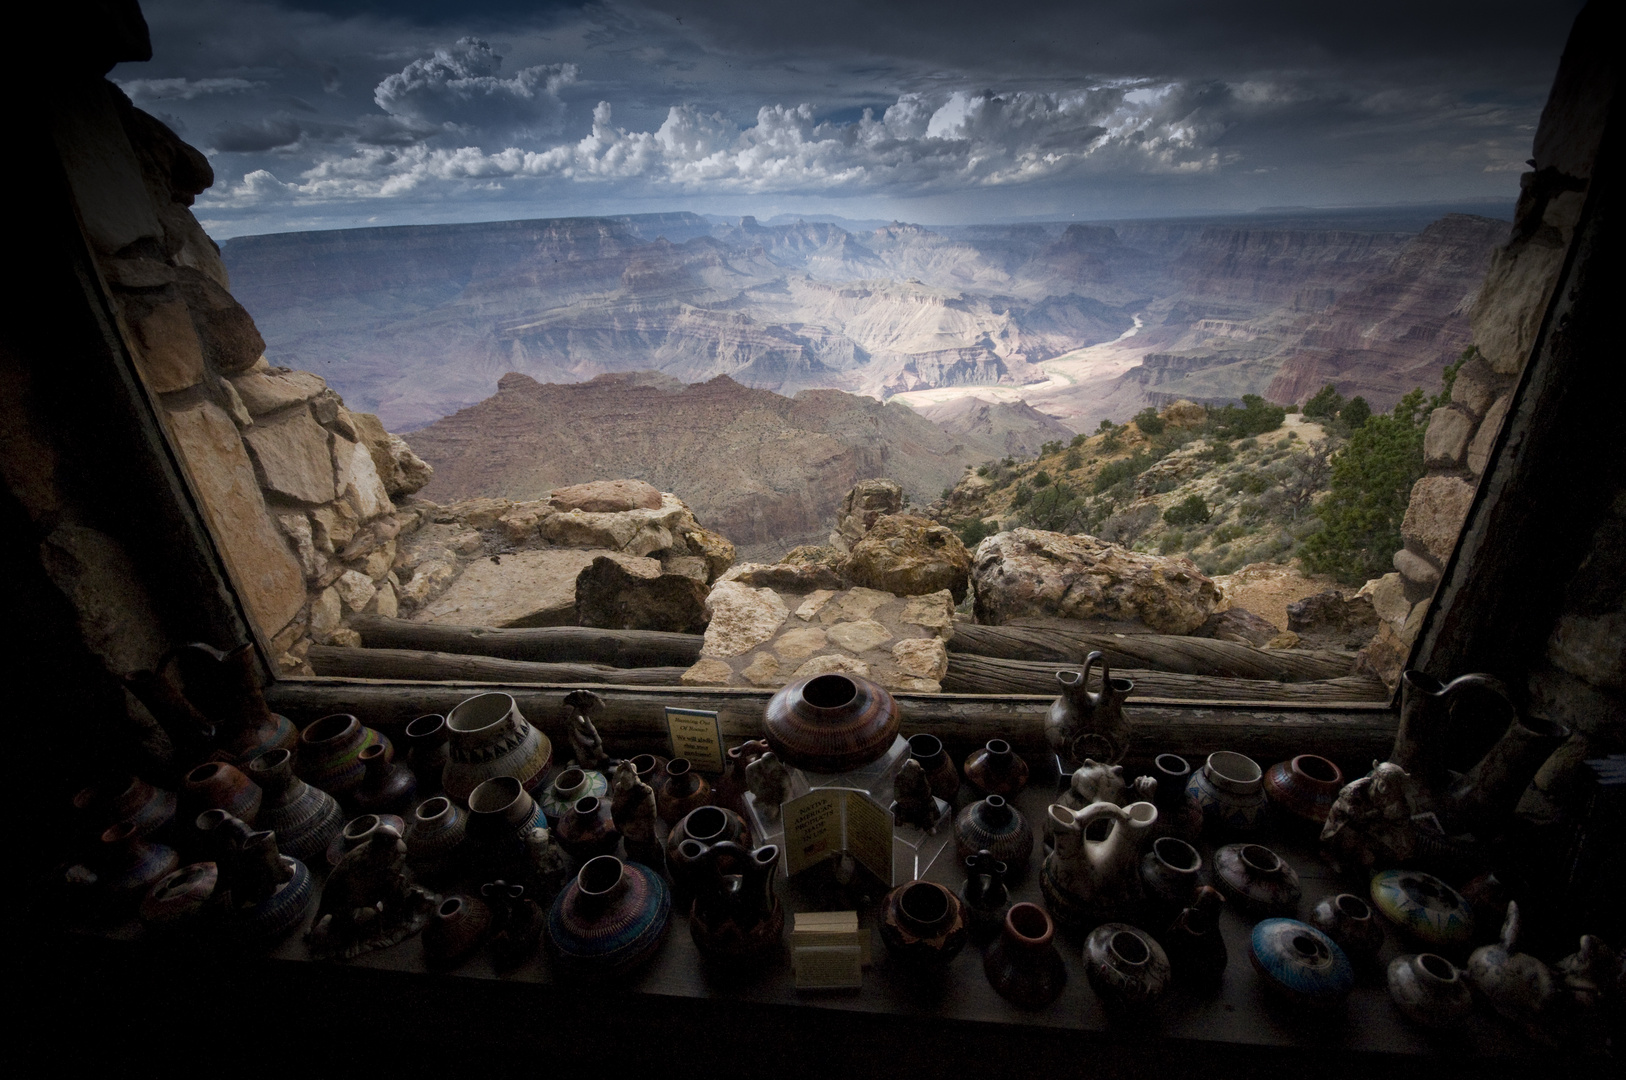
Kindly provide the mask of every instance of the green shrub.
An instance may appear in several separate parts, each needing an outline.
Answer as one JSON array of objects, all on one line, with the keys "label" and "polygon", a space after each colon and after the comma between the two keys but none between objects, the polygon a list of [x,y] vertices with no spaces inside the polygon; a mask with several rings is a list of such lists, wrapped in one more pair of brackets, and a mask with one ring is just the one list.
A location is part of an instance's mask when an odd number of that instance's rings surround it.
[{"label": "green shrub", "polygon": [[1205,448],[1196,455],[1199,460],[1217,464],[1223,464],[1232,461],[1236,455],[1229,443],[1221,441],[1211,441]]},{"label": "green shrub", "polygon": [[1078,449],[1074,448],[1068,450],[1064,458],[1063,465],[1066,470],[1070,471],[1075,470],[1081,467],[1083,463],[1082,455]]},{"label": "green shrub", "polygon": [[1202,495],[1194,494],[1164,512],[1163,519],[1169,524],[1175,526],[1188,526],[1206,523],[1210,519],[1212,512]]},{"label": "green shrub", "polygon": [[1247,535],[1248,531],[1243,525],[1232,523],[1220,527],[1211,534],[1210,540],[1216,546],[1227,544],[1243,536]]},{"label": "green shrub", "polygon": [[1259,445],[1258,440],[1250,437],[1239,442],[1235,448],[1239,452],[1246,452],[1256,450]]},{"label": "green shrub", "polygon": [[1071,447],[1076,448],[1082,447],[1087,443],[1089,436],[1085,433],[1080,433],[1075,435],[1070,444]]},{"label": "green shrub", "polygon": [[1260,395],[1249,394],[1242,397],[1242,406],[1228,405],[1209,414],[1216,436],[1228,440],[1261,434],[1278,429],[1285,419],[1285,409],[1265,401]]},{"label": "green shrub", "polygon": [[1159,542],[1159,554],[1165,556],[1182,552],[1186,550],[1186,535],[1183,531],[1173,530],[1165,533]]},{"label": "green shrub", "polygon": [[968,549],[973,549],[983,539],[998,532],[998,522],[979,519],[974,519],[958,525],[955,530],[962,542]]},{"label": "green shrub", "polygon": [[1148,436],[1156,436],[1163,433],[1166,425],[1164,420],[1159,416],[1157,410],[1151,406],[1139,412],[1132,420],[1142,433]]},{"label": "green shrub", "polygon": [[1304,561],[1313,571],[1331,574],[1344,584],[1356,584],[1388,572],[1394,552],[1401,547],[1400,526],[1408,504],[1411,488],[1424,471],[1422,444],[1430,408],[1419,388],[1403,398],[1389,415],[1374,415],[1351,436],[1348,446],[1332,461],[1329,493],[1313,510],[1324,526],[1304,544]]},{"label": "green shrub", "polygon": [[1329,383],[1309,399],[1303,407],[1303,415],[1307,418],[1334,418],[1345,406],[1345,399],[1338,392],[1334,384]]},{"label": "green shrub", "polygon": [[1349,401],[1339,413],[1339,419],[1347,428],[1353,431],[1363,426],[1372,415],[1372,411],[1369,405],[1363,397],[1357,396]]},{"label": "green shrub", "polygon": [[1063,443],[1059,440],[1049,441],[1042,444],[1040,452],[1041,457],[1054,455],[1060,453],[1063,447]]},{"label": "green shrub", "polygon": [[1048,486],[1052,483],[1052,478],[1048,471],[1040,469],[1033,478],[1033,485],[1037,488],[1043,488]]},{"label": "green shrub", "polygon": [[1099,494],[1120,483],[1132,479],[1151,466],[1154,460],[1151,456],[1143,451],[1136,451],[1130,457],[1106,464],[1094,478],[1094,491]]},{"label": "green shrub", "polygon": [[977,468],[976,473],[979,477],[988,477],[990,472],[990,465],[984,464]]},{"label": "green shrub", "polygon": [[1019,508],[1027,505],[1032,497],[1032,491],[1026,484],[1019,484],[1013,492],[1011,497],[1010,504],[1014,508]]}]

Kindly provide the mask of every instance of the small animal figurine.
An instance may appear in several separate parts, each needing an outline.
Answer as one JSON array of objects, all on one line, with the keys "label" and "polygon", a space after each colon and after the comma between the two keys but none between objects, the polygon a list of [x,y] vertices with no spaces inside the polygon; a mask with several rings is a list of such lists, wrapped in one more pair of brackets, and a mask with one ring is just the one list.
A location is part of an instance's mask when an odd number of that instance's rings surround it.
[{"label": "small animal figurine", "polygon": [[757,811],[765,821],[775,821],[779,818],[782,803],[789,797],[790,775],[788,767],[771,751],[767,751],[746,766],[746,780],[748,790],[753,797]]},{"label": "small animal figurine", "polygon": [[570,876],[566,854],[547,828],[533,827],[524,837],[523,882],[531,897],[545,909],[564,888]]},{"label": "small animal figurine", "polygon": [[614,763],[611,773],[611,804],[612,818],[627,846],[628,855],[636,861],[659,868],[664,862],[650,863],[651,858],[661,858],[662,846],[655,839],[657,809],[655,791],[639,778],[635,767],[630,760],[621,760]]},{"label": "small animal figurine", "polygon": [[891,805],[891,811],[896,825],[912,825],[933,834],[946,814],[947,804],[933,795],[929,778],[918,761],[911,758],[905,762],[895,781],[895,800]]},{"label": "small animal figurine", "polygon": [[567,694],[564,700],[565,707],[571,711],[568,735],[576,763],[582,768],[588,770],[600,770],[608,759],[600,736],[589,716],[603,705],[602,697],[591,691],[577,689]]}]

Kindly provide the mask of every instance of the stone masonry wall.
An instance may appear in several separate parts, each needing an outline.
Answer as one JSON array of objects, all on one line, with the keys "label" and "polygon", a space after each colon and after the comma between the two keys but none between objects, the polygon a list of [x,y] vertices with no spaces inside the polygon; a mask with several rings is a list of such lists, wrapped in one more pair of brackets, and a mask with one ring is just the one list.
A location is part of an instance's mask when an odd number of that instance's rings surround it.
[{"label": "stone masonry wall", "polygon": [[340,629],[345,611],[396,615],[398,581],[393,567],[397,538],[418,525],[419,512],[399,509],[394,501],[424,486],[431,470],[371,415],[351,412],[318,375],[271,366],[252,318],[232,296],[218,249],[187,208],[214,180],[208,160],[105,81],[71,112],[78,130],[65,131],[59,141],[82,222],[112,295],[137,367],[252,619],[270,642],[276,665],[284,673],[310,673],[305,658],[311,639],[326,640]]}]

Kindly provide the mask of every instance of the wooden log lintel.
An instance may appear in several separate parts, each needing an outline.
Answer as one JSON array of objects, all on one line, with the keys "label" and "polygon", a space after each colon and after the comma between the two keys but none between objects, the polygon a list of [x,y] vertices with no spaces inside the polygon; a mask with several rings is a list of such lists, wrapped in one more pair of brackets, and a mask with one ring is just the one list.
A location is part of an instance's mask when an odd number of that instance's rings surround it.
[{"label": "wooden log lintel", "polygon": [[704,636],[660,631],[618,630],[576,626],[509,628],[425,623],[360,614],[351,618],[348,625],[359,633],[366,647],[420,650],[485,656],[517,661],[597,663],[621,667],[691,666],[699,657]]}]

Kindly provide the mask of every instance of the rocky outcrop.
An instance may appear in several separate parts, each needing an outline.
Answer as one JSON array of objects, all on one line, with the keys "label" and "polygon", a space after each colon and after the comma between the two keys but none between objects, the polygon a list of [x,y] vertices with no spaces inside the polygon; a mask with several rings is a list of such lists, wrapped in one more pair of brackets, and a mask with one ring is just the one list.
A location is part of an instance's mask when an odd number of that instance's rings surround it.
[{"label": "rocky outcrop", "polygon": [[882,516],[896,514],[902,509],[904,500],[902,488],[891,479],[875,478],[862,481],[849,490],[836,514],[836,525],[826,544],[838,553],[845,554],[867,533]]},{"label": "rocky outcrop", "polygon": [[1377,629],[1379,620],[1369,593],[1347,595],[1337,590],[1330,590],[1296,601],[1288,606],[1288,630],[1298,635],[1300,646],[1319,649],[1359,649]]},{"label": "rocky outcrop", "polygon": [[972,574],[977,622],[998,626],[1014,619],[1041,617],[1139,623],[1158,633],[1185,635],[1200,627],[1221,606],[1221,592],[1188,558],[1145,555],[1086,535],[1071,536],[1029,529],[1017,529],[982,540],[973,556]]},{"label": "rocky outcrop", "polygon": [[844,576],[854,584],[882,590],[901,596],[913,596],[947,590],[958,604],[967,594],[970,556],[960,539],[947,528],[922,517],[908,514],[892,514],[878,518],[852,549],[842,566]]},{"label": "rocky outcrop", "polygon": [[654,630],[684,633],[702,633],[707,623],[705,608],[707,593],[706,582],[685,574],[665,572],[657,562],[654,571],[601,554],[579,573],[575,582],[575,622],[580,625],[610,629]]}]

